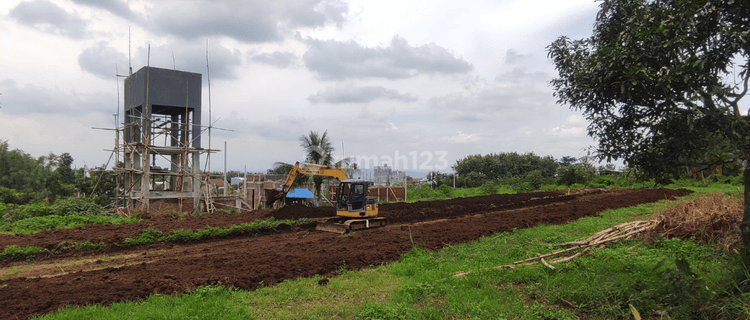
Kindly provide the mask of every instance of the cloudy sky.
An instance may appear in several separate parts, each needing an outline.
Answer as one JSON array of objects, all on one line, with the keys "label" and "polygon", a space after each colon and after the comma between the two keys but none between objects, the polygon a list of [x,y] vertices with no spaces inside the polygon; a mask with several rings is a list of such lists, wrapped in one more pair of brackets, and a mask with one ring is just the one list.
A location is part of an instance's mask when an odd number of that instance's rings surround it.
[{"label": "cloudy sky", "polygon": [[[272,1],[186,0],[138,1],[118,0],[2,0],[0,10],[0,139],[36,157],[47,154],[69,152],[78,167],[103,165],[109,159],[115,134],[91,127],[112,127],[122,96],[123,75],[127,74],[129,57],[134,72],[146,65],[203,73],[203,120],[208,125],[208,83],[206,75],[206,44],[209,50],[212,117],[215,126],[233,131],[213,130],[212,148],[221,150],[226,140],[229,170],[265,171],[277,161],[292,163],[303,160],[298,138],[311,131],[328,132],[338,155],[377,158],[384,162],[401,155],[398,168],[413,171],[438,168],[447,173],[455,161],[468,155],[498,152],[532,152],[543,155],[580,157],[594,141],[586,136],[584,118],[556,103],[548,83],[556,74],[544,48],[560,35],[579,38],[590,35],[598,4],[592,0],[540,1],[506,0],[493,1],[277,0]],[[223,153],[212,155],[212,170],[223,170]]]}]

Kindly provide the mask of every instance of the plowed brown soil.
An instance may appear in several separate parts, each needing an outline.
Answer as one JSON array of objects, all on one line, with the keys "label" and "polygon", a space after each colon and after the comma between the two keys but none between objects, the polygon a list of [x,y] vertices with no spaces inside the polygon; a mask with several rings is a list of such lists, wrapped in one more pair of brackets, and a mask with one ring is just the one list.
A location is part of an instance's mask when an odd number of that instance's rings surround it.
[{"label": "plowed brown soil", "polygon": [[[389,225],[383,228],[361,231],[346,237],[314,230],[311,225],[281,227],[259,235],[242,235],[193,243],[165,243],[151,246],[131,247],[111,246],[105,259],[97,252],[81,252],[68,255],[62,263],[60,255],[27,262],[5,262],[0,270],[0,311],[0,319],[24,319],[33,314],[47,314],[67,305],[106,304],[116,301],[141,299],[153,293],[172,294],[183,293],[196,286],[219,283],[226,286],[251,289],[302,276],[333,273],[339,268],[356,269],[393,261],[413,247],[412,241],[427,249],[437,249],[445,246],[474,240],[497,232],[529,227],[539,223],[558,224],[597,214],[601,211],[687,195],[689,190],[648,189],[644,190],[597,190],[568,195],[556,192],[502,195],[411,203],[384,204],[380,206],[381,215],[389,218]],[[218,213],[198,217],[186,216],[182,218],[159,217],[135,225],[107,226],[87,226],[75,229],[44,232],[32,235],[0,236],[0,248],[10,244],[55,246],[64,241],[101,241],[114,243],[139,234],[143,229],[152,228],[167,232],[179,229],[201,229],[207,226],[224,226],[249,222],[270,216],[278,218],[333,216],[332,208],[286,207],[276,212],[262,211],[243,214],[226,214]]]}]

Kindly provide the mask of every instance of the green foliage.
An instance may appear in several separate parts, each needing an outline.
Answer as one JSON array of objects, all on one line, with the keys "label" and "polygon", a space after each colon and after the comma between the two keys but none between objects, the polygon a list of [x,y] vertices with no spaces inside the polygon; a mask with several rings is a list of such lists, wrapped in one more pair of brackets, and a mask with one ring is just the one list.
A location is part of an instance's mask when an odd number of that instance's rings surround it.
[{"label": "green foliage", "polygon": [[100,205],[86,198],[82,198],[70,197],[71,198],[57,199],[52,207],[54,214],[62,216],[74,215],[83,216],[116,216],[117,213],[109,212]]},{"label": "green foliage", "polygon": [[210,236],[222,236],[239,233],[245,233],[256,234],[283,224],[304,224],[308,222],[308,219],[290,220],[278,220],[270,218],[265,220],[231,226],[226,228],[220,227],[210,227],[196,231],[190,230],[176,230],[169,233],[165,233],[159,230],[149,228],[144,230],[141,234],[134,238],[127,238],[121,243],[124,245],[143,245],[164,242],[190,242],[202,240]]},{"label": "green foliage", "polygon": [[[539,171],[540,175],[544,177],[550,177],[554,175],[559,165],[551,156],[541,157],[533,153],[519,154],[515,152],[504,153],[481,155],[471,155],[457,161],[453,168],[458,173],[457,186],[476,187],[477,185],[470,185],[470,181],[477,180],[480,185],[483,184],[485,179],[491,180],[511,178],[512,177],[524,177],[534,171]],[[466,175],[467,179],[460,179]]]},{"label": "green foliage", "polygon": [[115,182],[111,173],[99,172],[92,172],[90,178],[85,177],[82,169],[72,170],[73,158],[68,152],[60,155],[51,154],[34,159],[29,155],[18,149],[9,151],[8,141],[0,141],[0,202],[22,205],[32,202],[54,202],[57,198],[77,195],[92,196],[99,205],[107,205],[114,194]]},{"label": "green foliage", "polygon": [[451,187],[447,185],[441,185],[438,189],[439,192],[446,198],[452,198],[454,189]]},{"label": "green foliage", "polygon": [[489,180],[491,181],[487,181],[479,188],[481,189],[483,194],[488,195],[493,195],[498,193],[499,182],[496,180]]},{"label": "green foliage", "polygon": [[233,208],[221,208],[217,209],[217,211],[229,214],[235,214],[240,213],[240,210],[236,208],[232,207]]},{"label": "green foliage", "polygon": [[581,165],[571,165],[562,167],[558,171],[558,184],[570,186],[574,184],[583,184],[585,183],[594,176],[593,168],[589,166]]},{"label": "green foliage", "polygon": [[59,198],[51,205],[45,202],[39,202],[10,207],[6,206],[2,218],[5,223],[12,223],[26,219],[37,217],[42,217],[51,215],[64,216],[83,216],[87,217],[96,216],[116,217],[115,213],[109,212],[99,205],[85,198],[79,198],[72,197],[68,198]]},{"label": "green foliage", "polygon": [[455,191],[450,187],[446,185],[441,185],[439,189],[432,189],[428,184],[424,183],[417,186],[408,186],[408,192],[407,196],[409,200],[422,200],[445,199],[451,197]]},{"label": "green foliage", "polygon": [[136,245],[151,244],[159,242],[166,240],[166,235],[162,232],[158,230],[148,228],[150,229],[145,229],[142,233],[135,238],[131,238],[129,237],[123,240],[123,244],[128,245]]},{"label": "green foliage", "polygon": [[33,198],[33,194],[18,192],[17,190],[8,188],[6,187],[0,186],[0,202],[8,204],[22,204],[27,203]]},{"label": "green foliage", "polygon": [[638,168],[640,173],[662,185],[693,167],[701,168],[728,164],[735,167],[750,154],[750,122],[739,102],[746,96],[750,74],[750,49],[747,45],[747,35],[750,30],[750,6],[747,1],[716,1],[696,0],[680,1],[614,0],[602,2],[591,37],[578,40],[561,37],[548,46],[548,55],[554,62],[560,77],[550,81],[558,102],[583,113],[590,122],[587,133],[599,142],[596,152],[600,159],[623,159],[628,165]]},{"label": "green foliage", "polygon": [[524,181],[525,182],[529,184],[531,186],[532,190],[537,190],[540,188],[544,181],[541,171],[537,170],[534,170],[525,176]]},{"label": "green foliage", "polygon": [[4,228],[9,228],[13,233],[32,233],[46,230],[50,230],[64,228],[72,228],[88,224],[111,224],[134,223],[141,220],[130,218],[116,218],[105,216],[77,216],[75,215],[69,216],[49,215],[47,216],[33,217],[10,223]]},{"label": "green foliage", "polygon": [[32,259],[38,254],[42,252],[48,252],[48,250],[37,246],[23,246],[23,247],[16,245],[9,245],[4,248],[3,253],[0,253],[0,260],[7,259]]}]

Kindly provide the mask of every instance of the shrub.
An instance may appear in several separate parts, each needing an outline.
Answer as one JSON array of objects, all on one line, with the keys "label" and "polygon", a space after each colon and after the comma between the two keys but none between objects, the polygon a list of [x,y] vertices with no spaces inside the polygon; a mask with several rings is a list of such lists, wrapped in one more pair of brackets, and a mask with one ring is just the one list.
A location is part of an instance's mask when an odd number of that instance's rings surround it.
[{"label": "shrub", "polygon": [[593,177],[593,172],[590,167],[586,167],[582,165],[572,165],[563,167],[558,170],[558,184],[570,186],[574,184],[583,184]]},{"label": "shrub", "polygon": [[74,215],[83,216],[113,216],[117,214],[109,212],[99,205],[85,198],[79,198],[71,197],[67,198],[57,199],[52,207],[54,214],[62,216]]},{"label": "shrub", "polygon": [[498,188],[498,182],[494,180],[489,180],[484,183],[480,188],[482,191],[484,195],[492,195],[497,194]]},{"label": "shrub", "polygon": [[543,183],[543,178],[541,173],[539,170],[535,170],[526,175],[524,179],[524,183],[528,183],[531,187],[532,188],[528,191],[538,190],[541,186]]},{"label": "shrub", "polygon": [[447,185],[442,185],[439,187],[439,191],[444,197],[448,198],[451,198],[453,195],[453,188]]}]

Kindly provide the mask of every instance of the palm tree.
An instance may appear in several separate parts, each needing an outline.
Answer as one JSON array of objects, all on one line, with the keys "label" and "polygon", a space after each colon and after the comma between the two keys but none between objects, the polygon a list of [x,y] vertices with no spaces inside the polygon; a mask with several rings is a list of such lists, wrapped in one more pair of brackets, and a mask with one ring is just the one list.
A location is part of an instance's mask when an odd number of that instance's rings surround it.
[{"label": "palm tree", "polygon": [[[303,135],[299,138],[301,147],[302,147],[305,153],[305,162],[340,168],[348,168],[351,161],[351,159],[347,158],[334,163],[333,154],[334,149],[332,144],[330,141],[326,130],[322,135],[315,131],[310,130],[309,135]],[[316,197],[320,201],[321,186],[325,177],[319,176],[313,176],[312,178],[315,185]]]},{"label": "palm tree", "polygon": [[305,160],[306,162],[330,166],[333,160],[332,154],[334,150],[333,146],[327,135],[327,131],[321,135],[315,131],[310,131],[310,135],[302,135],[300,138],[301,146],[304,150],[306,159]]}]

